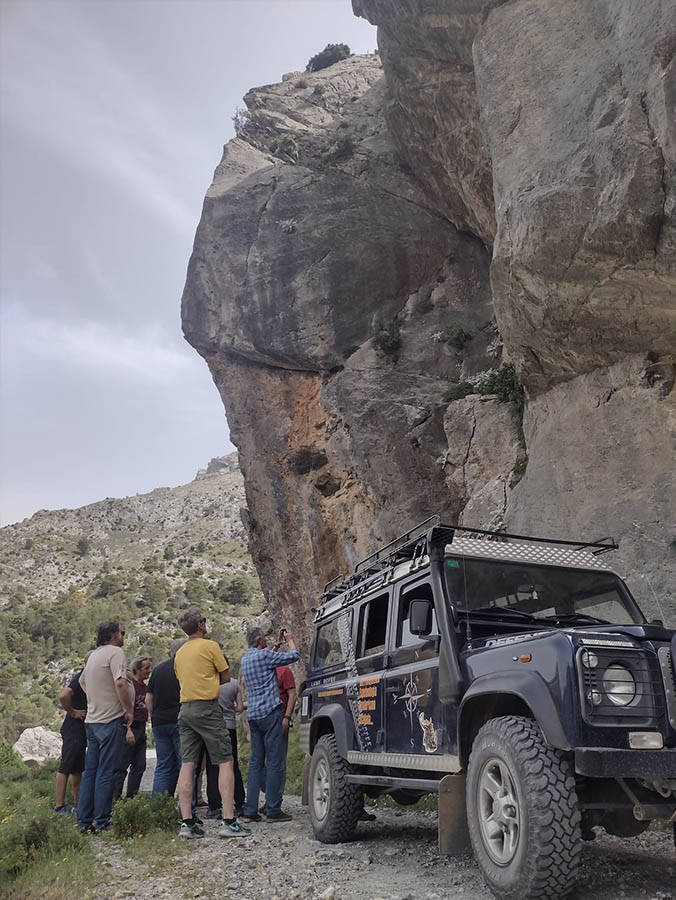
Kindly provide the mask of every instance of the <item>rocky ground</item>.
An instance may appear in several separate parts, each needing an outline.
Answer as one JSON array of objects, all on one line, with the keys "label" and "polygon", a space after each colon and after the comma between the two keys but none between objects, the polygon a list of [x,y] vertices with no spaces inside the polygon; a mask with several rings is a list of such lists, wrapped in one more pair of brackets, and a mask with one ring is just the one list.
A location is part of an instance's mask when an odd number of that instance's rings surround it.
[{"label": "rocky ground", "polygon": [[[288,824],[253,823],[250,839],[218,839],[216,822],[205,821],[206,838],[189,842],[187,855],[166,858],[158,867],[129,858],[120,845],[94,837],[101,866],[101,880],[95,895],[98,900],[119,900],[132,897],[142,900],[236,897],[241,900],[416,900],[459,898],[466,900],[488,900],[493,896],[485,887],[471,855],[453,858],[439,856],[436,850],[436,813],[378,809],[376,822],[359,825],[358,841],[348,844],[325,846],[313,838],[307,811],[297,798],[286,798],[285,807],[295,818]],[[572,896],[576,900],[676,900],[676,858],[670,833],[650,832],[628,842],[604,835],[584,848],[580,887]]]}]

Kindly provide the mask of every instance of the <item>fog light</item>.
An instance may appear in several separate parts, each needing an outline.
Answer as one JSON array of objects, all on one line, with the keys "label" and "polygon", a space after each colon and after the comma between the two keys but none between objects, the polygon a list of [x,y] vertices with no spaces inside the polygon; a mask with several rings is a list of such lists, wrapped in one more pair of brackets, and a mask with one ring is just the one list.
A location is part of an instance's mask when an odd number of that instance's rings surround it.
[{"label": "fog light", "polygon": [[629,734],[629,746],[633,749],[659,749],[663,748],[663,737],[661,733],[647,732],[634,732]]},{"label": "fog light", "polygon": [[587,697],[588,702],[593,705],[596,706],[600,705],[602,701],[602,695],[600,691],[596,690],[592,690],[588,692]]},{"label": "fog light", "polygon": [[584,650],[582,654],[582,661],[583,665],[587,668],[596,668],[598,665],[598,658],[595,654],[588,650]]}]

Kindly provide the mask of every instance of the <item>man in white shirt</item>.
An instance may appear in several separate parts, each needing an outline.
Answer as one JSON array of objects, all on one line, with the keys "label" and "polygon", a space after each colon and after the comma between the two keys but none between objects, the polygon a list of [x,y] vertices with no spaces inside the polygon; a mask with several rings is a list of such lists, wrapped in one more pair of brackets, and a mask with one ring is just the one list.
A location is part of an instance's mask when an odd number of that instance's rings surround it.
[{"label": "man in white shirt", "polygon": [[90,655],[80,678],[80,685],[87,696],[87,715],[85,719],[87,738],[87,755],[77,803],[77,826],[80,831],[98,831],[106,829],[110,823],[116,770],[124,747],[125,727],[133,720],[133,702],[127,675],[127,663],[122,649],[125,631],[118,622],[105,622],[97,628],[97,647]]}]

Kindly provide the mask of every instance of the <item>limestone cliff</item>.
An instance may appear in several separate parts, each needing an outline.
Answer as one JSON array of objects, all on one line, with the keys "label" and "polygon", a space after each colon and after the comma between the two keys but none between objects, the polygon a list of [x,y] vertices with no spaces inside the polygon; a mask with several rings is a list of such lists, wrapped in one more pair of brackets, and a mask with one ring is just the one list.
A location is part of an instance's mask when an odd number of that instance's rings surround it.
[{"label": "limestone cliff", "polygon": [[435,511],[452,521],[574,538],[613,533],[622,543],[621,567],[648,613],[676,618],[676,487],[673,473],[676,444],[676,255],[674,251],[675,81],[676,10],[672,2],[572,2],[563,9],[552,0],[426,0],[353,0],[354,11],[378,25],[382,57],[351,58],[314,74],[298,73],[248,93],[236,140],[229,142],[206,197],[183,298],[184,334],[205,358],[222,395],[246,484],[250,543],[273,613],[290,615],[307,635],[307,611],[325,582],[374,547]]}]

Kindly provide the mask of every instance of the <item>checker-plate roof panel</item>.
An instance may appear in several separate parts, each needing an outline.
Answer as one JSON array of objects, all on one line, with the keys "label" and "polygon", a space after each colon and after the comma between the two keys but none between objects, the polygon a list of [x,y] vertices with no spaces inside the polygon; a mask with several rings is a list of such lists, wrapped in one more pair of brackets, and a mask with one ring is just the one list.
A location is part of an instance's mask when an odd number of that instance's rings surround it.
[{"label": "checker-plate roof panel", "polygon": [[505,541],[483,540],[457,536],[445,549],[445,554],[477,558],[519,562],[544,565],[612,571],[598,556],[590,552],[551,544],[526,543],[513,540]]}]

